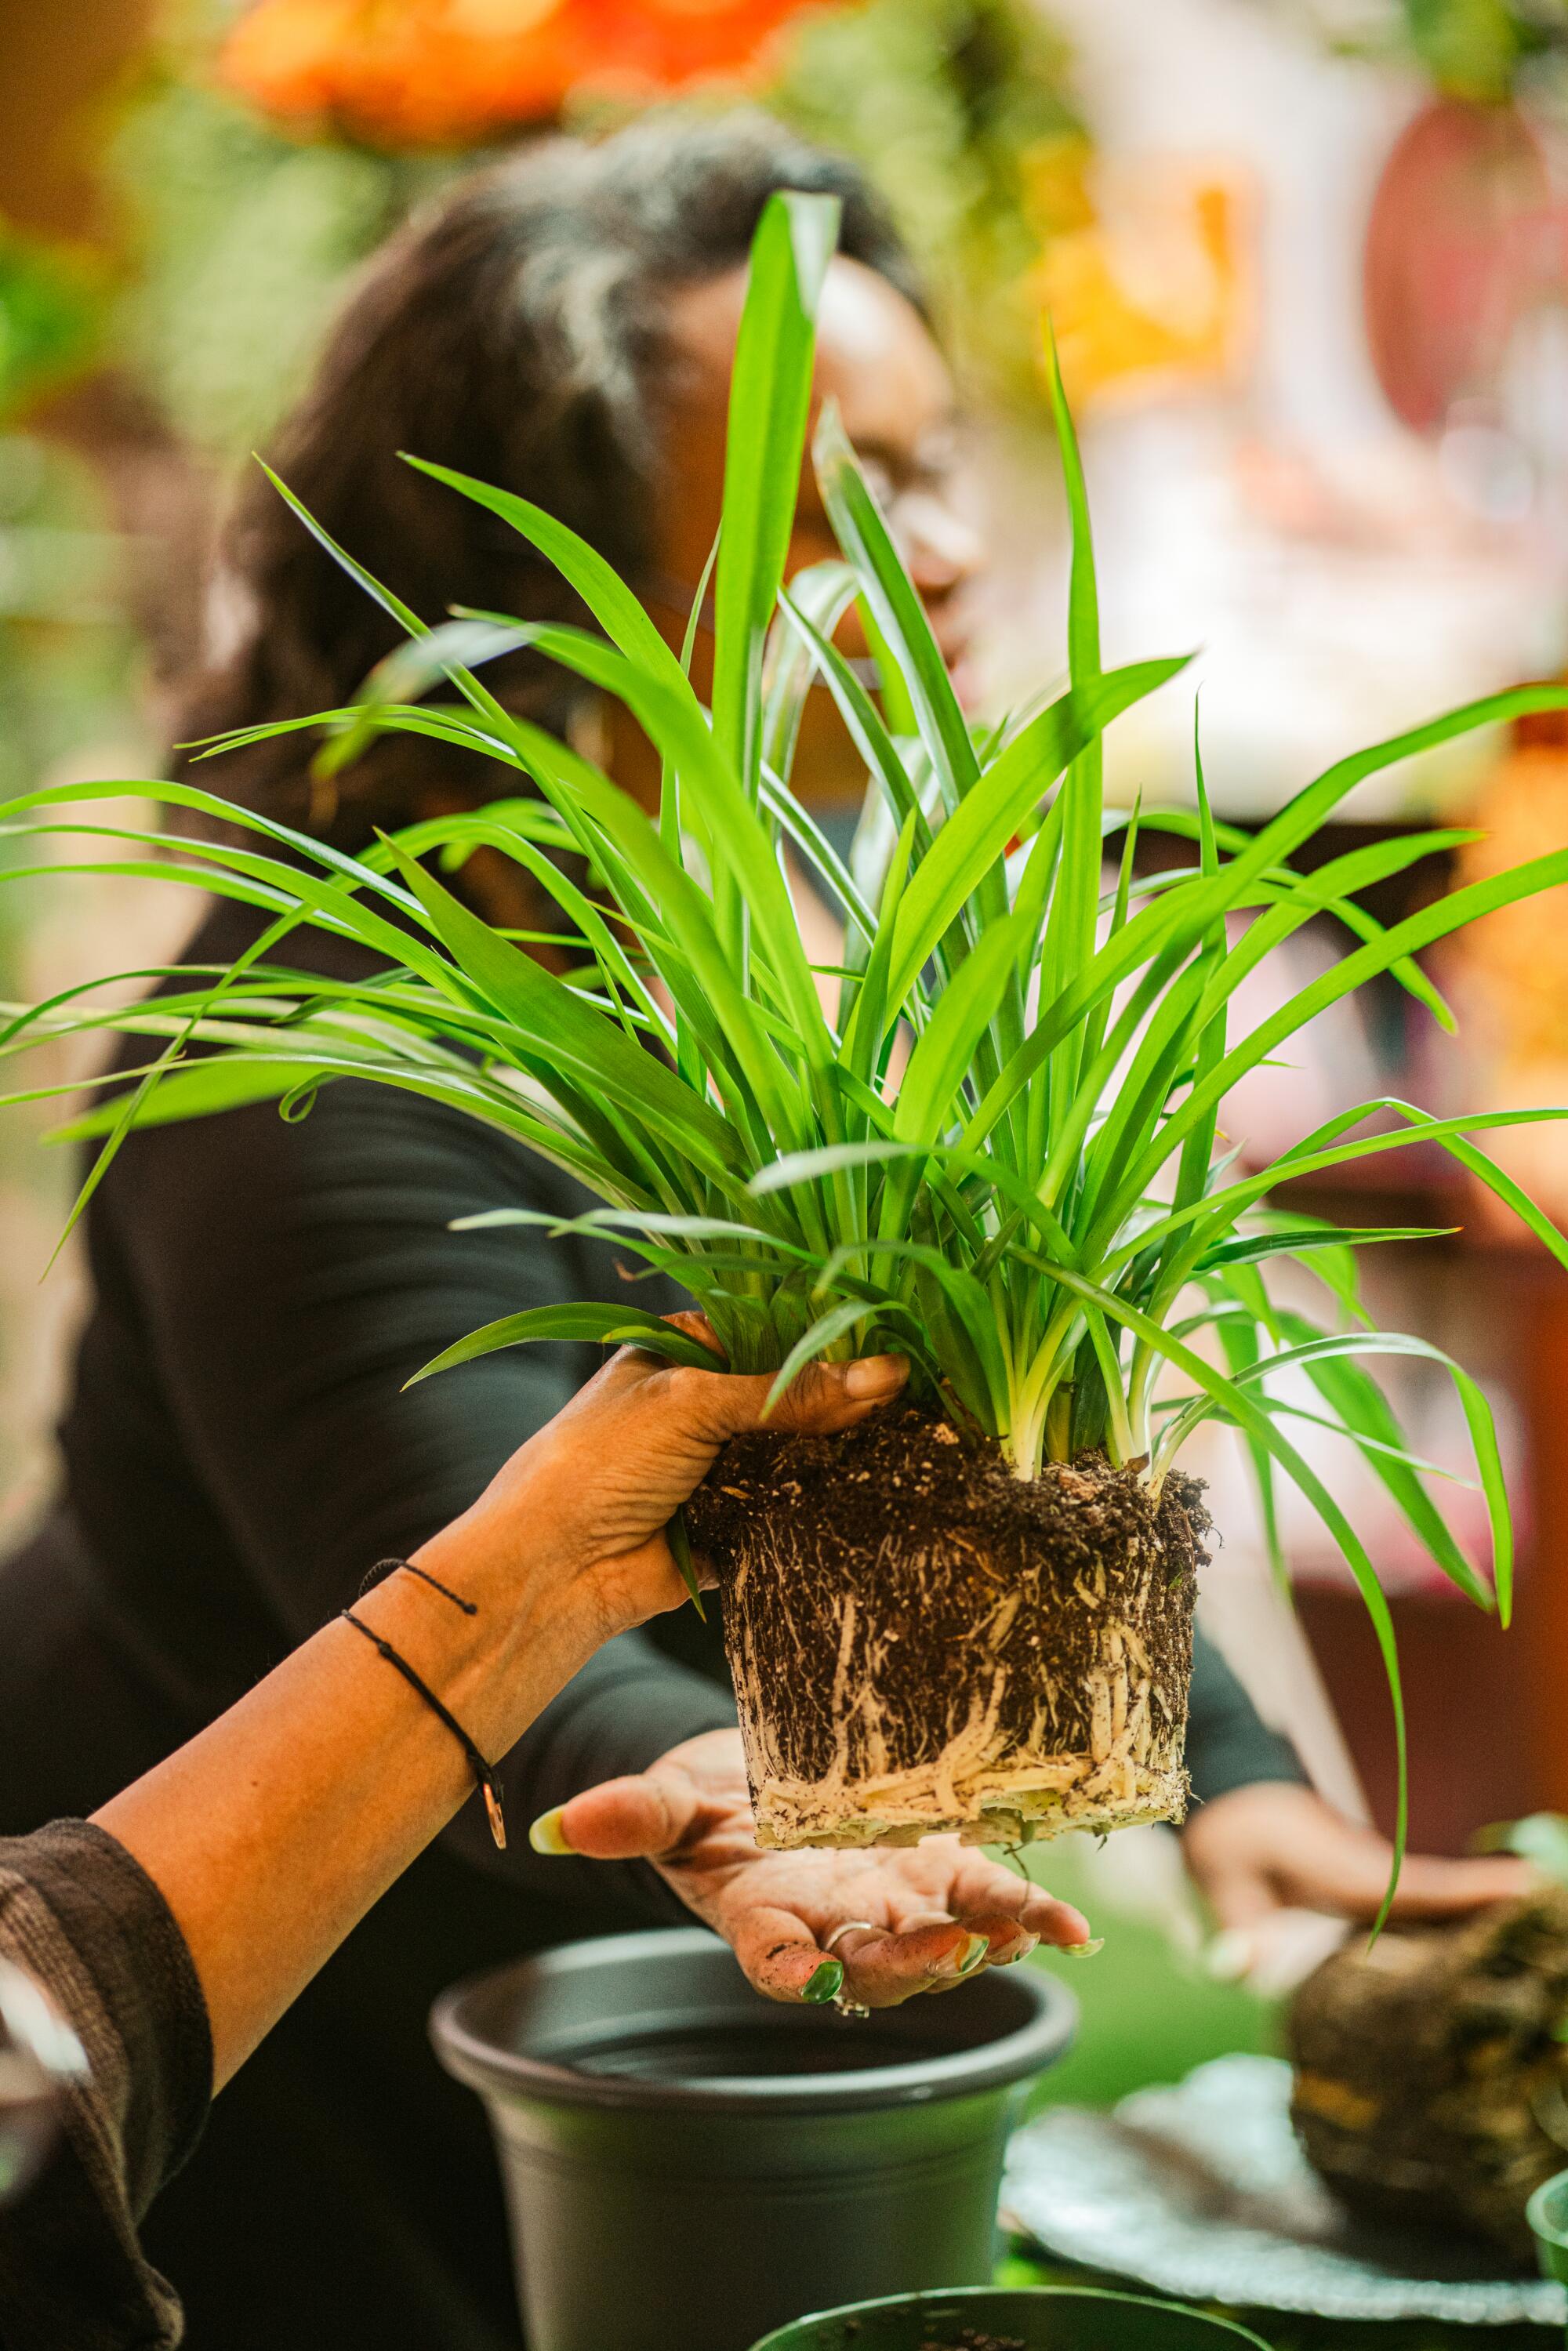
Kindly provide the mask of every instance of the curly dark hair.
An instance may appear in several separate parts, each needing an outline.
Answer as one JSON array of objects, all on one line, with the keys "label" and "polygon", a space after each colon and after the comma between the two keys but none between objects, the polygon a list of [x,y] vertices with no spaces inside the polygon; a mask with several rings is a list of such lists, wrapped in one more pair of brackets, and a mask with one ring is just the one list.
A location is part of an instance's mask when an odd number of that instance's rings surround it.
[{"label": "curly dark hair", "polygon": [[[856,168],[750,111],[715,118],[659,115],[594,143],[551,139],[462,181],[407,223],[374,256],[332,331],[310,387],[267,452],[277,472],[328,532],[425,619],[437,622],[455,601],[536,619],[582,617],[560,577],[503,523],[399,461],[403,449],[520,492],[571,525],[634,581],[643,572],[668,351],[663,328],[666,290],[741,266],[768,195],[782,187],[834,193],[842,202],[841,249],[920,301],[909,257]],[[400,636],[396,627],[308,536],[257,469],[242,490],[225,539],[216,607],[234,649],[196,684],[180,715],[184,740],[344,705]],[[434,794],[475,803],[496,793],[497,771],[472,755],[411,737],[386,737],[327,793],[313,793],[299,735],[238,749],[198,773],[230,797],[355,848],[379,825],[402,824]],[[574,691],[559,670],[519,653],[487,673],[502,697],[559,732]]]}]

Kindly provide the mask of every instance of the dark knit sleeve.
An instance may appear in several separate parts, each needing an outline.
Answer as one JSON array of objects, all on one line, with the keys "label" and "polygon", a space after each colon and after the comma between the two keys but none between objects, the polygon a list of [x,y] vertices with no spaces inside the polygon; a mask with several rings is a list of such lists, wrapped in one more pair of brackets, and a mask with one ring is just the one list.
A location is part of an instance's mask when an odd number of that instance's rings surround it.
[{"label": "dark knit sleeve", "polygon": [[14,2206],[0,2208],[0,2339],[9,2351],[115,2351],[131,2341],[152,2351],[180,2339],[178,2301],[141,2253],[136,2226],[156,2191],[187,2158],[200,2135],[212,2093],[212,2048],[204,2001],[186,1945],[158,1888],[118,1841],[89,1823],[64,1820],[25,1838],[0,1840],[0,1953],[37,1980],[74,2030],[87,2056],[88,2073],[62,2088],[60,2139],[39,2179]]},{"label": "dark knit sleeve", "polygon": [[1239,1786],[1265,1782],[1305,1784],[1307,1777],[1291,1742],[1262,1721],[1251,1700],[1216,1645],[1200,1628],[1195,1638],[1187,1750],[1187,1762],[1195,1803],[1208,1802]]}]

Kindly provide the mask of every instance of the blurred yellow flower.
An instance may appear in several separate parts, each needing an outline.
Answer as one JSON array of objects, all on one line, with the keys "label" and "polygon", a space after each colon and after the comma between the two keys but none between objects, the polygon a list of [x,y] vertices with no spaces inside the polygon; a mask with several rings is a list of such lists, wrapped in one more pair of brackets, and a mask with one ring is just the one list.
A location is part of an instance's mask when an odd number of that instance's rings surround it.
[{"label": "blurred yellow flower", "polygon": [[1246,347],[1250,314],[1244,230],[1245,192],[1234,174],[1155,159],[1134,166],[1102,167],[1103,194],[1094,201],[1084,154],[1075,197],[1070,160],[1055,156],[1030,192],[1047,243],[1031,277],[1030,295],[1051,322],[1069,398],[1082,406],[1105,395],[1146,396],[1225,377],[1234,371]]}]

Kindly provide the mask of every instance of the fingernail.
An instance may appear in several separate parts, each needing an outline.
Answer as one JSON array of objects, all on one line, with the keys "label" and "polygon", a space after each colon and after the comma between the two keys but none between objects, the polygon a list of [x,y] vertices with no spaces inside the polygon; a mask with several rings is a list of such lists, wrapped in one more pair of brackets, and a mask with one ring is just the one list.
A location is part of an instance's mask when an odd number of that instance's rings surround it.
[{"label": "fingernail", "polygon": [[813,2004],[824,2004],[832,2001],[841,1989],[844,1974],[842,1963],[832,1958],[821,1962],[803,1988],[801,1997],[804,2001]]},{"label": "fingernail", "polygon": [[1058,1946],[1062,1955],[1081,1959],[1088,1959],[1098,1953],[1103,1947],[1104,1938],[1097,1938],[1075,1944]]},{"label": "fingernail", "polygon": [[956,1980],[964,1978],[974,1971],[985,1959],[989,1948],[988,1937],[970,1933],[959,1947],[935,1964],[932,1970],[933,1974]]},{"label": "fingernail", "polygon": [[907,1359],[900,1355],[886,1354],[855,1361],[845,1367],[844,1392],[851,1399],[864,1400],[892,1393],[903,1384],[908,1371]]},{"label": "fingernail", "polygon": [[1000,1957],[993,1957],[992,1967],[1003,1967],[1011,1965],[1030,1955],[1038,1946],[1039,1937],[1029,1933]]},{"label": "fingernail", "polygon": [[1228,1929],[1217,1934],[1209,1944],[1206,1956],[1207,1971],[1213,1980],[1223,1982],[1239,1982],[1249,1973],[1255,1959],[1253,1937],[1242,1929]]},{"label": "fingernail", "polygon": [[528,1842],[533,1850],[542,1855],[561,1856],[572,1855],[576,1850],[566,1836],[561,1823],[565,1806],[559,1805],[539,1815],[532,1823],[528,1832]]}]

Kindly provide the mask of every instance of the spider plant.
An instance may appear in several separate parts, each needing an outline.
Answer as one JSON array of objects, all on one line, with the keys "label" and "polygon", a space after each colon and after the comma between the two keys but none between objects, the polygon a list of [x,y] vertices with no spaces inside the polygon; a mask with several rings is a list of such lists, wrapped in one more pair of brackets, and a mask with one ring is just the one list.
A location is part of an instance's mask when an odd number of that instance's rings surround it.
[{"label": "spider plant", "polygon": [[[814,308],[836,237],[831,201],[781,193],[759,223],[735,365],[722,522],[713,574],[714,676],[710,708],[630,586],[563,524],[510,492],[424,464],[433,495],[473,499],[551,559],[598,624],[588,630],[464,611],[430,627],[297,507],[300,522],[407,632],[350,706],[299,718],[330,772],[389,728],[465,747],[496,762],[498,797],[347,854],[193,786],[130,782],[31,792],[3,810],[8,829],[86,835],[89,870],[174,878],[252,903],[273,919],[232,970],[169,972],[156,999],[116,1009],[83,992],[12,1014],[5,1052],[81,1027],[129,1030],[149,1041],[136,1082],[62,1132],[104,1137],[77,1214],[130,1128],[273,1096],[294,1117],[336,1079],[372,1079],[465,1110],[575,1175],[603,1203],[580,1219],[685,1284],[735,1367],[791,1376],[811,1358],[883,1347],[909,1355],[916,1397],[998,1448],[1021,1481],[1093,1447],[1157,1490],[1184,1439],[1205,1419],[1239,1430],[1263,1479],[1291,1479],[1331,1529],[1371,1612],[1398,1705],[1390,1615],[1363,1540],[1291,1434],[1292,1418],[1324,1421],[1363,1456],[1447,1576],[1479,1605],[1509,1608],[1510,1519],[1490,1408],[1470,1375],[1424,1341],[1370,1329],[1356,1295],[1355,1252],[1412,1231],[1353,1229],[1268,1207],[1275,1187],[1420,1142],[1439,1146],[1509,1203],[1560,1262],[1568,1245],[1473,1138],[1485,1126],[1563,1112],[1441,1118],[1393,1098],[1344,1110],[1264,1166],[1241,1171],[1216,1123],[1227,1094],[1329,1007],[1386,974],[1445,1028],[1452,1018],[1417,958],[1475,916],[1568,879],[1568,849],[1436,899],[1385,928],[1362,904],[1368,889],[1469,836],[1443,827],[1349,849],[1304,873],[1291,861],[1363,778],[1472,729],[1568,701],[1552,686],[1492,695],[1333,764],[1253,834],[1214,819],[1197,765],[1196,813],[1113,809],[1103,796],[1102,731],[1183,667],[1181,657],[1103,666],[1091,527],[1075,433],[1055,375],[1051,390],[1072,537],[1066,681],[1052,699],[986,727],[962,710],[883,514],[831,407],[816,425],[813,462],[843,559],[783,580],[810,403]],[[527,644],[630,709],[663,758],[662,803],[651,816],[581,755],[508,710],[484,683],[487,661]],[[1442,1364],[1461,1398],[1491,1520],[1490,1575],[1466,1559],[1366,1363],[1414,1353]],[[870,778],[854,852],[841,860],[789,786],[803,697],[831,693]],[[587,1304],[514,1315],[457,1340],[426,1374],[530,1340],[636,1340],[677,1362],[712,1362],[704,1345],[636,1307]],[[553,905],[580,959],[562,977],[476,916],[460,895],[462,862],[481,846],[516,862]],[[1228,1025],[1242,981],[1307,925],[1330,920],[1345,936],[1340,957],[1245,1036]],[[286,944],[301,923],[358,943],[383,960],[359,982],[290,973]],[[843,910],[842,962],[810,962],[790,901],[790,868],[805,868]],[[69,805],[122,795],[178,804],[195,826],[176,846]],[[850,604],[860,607],[881,673],[876,695],[833,643]],[[1275,1302],[1271,1271],[1309,1267],[1326,1302],[1321,1322]],[[1138,835],[1156,828],[1189,844],[1185,863],[1140,872]],[[1322,1409],[1307,1414],[1274,1384],[1300,1366]]]}]

